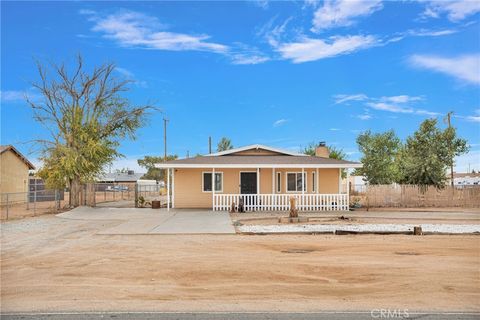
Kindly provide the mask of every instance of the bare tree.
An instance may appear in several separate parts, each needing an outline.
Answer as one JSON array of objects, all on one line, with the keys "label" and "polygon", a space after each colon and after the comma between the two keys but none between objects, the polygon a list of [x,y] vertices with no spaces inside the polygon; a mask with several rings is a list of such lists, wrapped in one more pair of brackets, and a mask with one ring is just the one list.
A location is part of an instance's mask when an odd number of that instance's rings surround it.
[{"label": "bare tree", "polygon": [[35,141],[40,144],[41,158],[43,165],[38,174],[52,187],[62,188],[68,186],[70,190],[70,206],[78,206],[81,183],[92,181],[102,172],[104,167],[115,159],[122,156],[117,149],[122,139],[127,138],[134,139],[136,130],[144,124],[148,110],[156,108],[149,106],[133,106],[122,94],[126,92],[130,81],[116,79],[113,74],[116,66],[110,62],[96,67],[90,72],[86,70],[82,57],[78,55],[73,69],[70,73],[64,63],[60,64],[50,63],[45,65],[38,61],[36,63],[40,80],[31,84],[41,93],[41,101],[34,100],[27,97],[27,101],[33,110],[35,120],[42,124],[49,133],[49,138]]}]

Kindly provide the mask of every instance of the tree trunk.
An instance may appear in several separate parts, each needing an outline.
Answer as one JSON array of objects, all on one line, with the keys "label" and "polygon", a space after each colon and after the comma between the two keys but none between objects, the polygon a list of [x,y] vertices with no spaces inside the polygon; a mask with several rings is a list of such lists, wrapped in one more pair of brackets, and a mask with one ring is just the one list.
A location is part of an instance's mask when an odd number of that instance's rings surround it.
[{"label": "tree trunk", "polygon": [[79,178],[75,178],[71,180],[70,185],[70,207],[78,207],[80,204],[80,199],[81,185],[80,180]]}]

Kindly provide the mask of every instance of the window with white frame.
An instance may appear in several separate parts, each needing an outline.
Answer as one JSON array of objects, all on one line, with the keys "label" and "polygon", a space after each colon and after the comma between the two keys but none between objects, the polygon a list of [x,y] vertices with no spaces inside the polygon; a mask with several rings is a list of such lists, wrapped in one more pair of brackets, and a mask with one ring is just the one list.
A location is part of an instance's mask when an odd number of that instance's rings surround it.
[{"label": "window with white frame", "polygon": [[316,192],[316,172],[312,172],[312,192]]},{"label": "window with white frame", "polygon": [[281,172],[277,172],[277,193],[281,193]]},{"label": "window with white frame", "polygon": [[290,172],[288,173],[287,174],[287,192],[301,192],[303,188],[304,184],[304,181],[306,181],[306,175],[304,172],[302,180],[302,173],[300,172]]},{"label": "window with white frame", "polygon": [[[203,172],[203,179],[202,188],[203,192],[211,192],[212,190],[212,173],[210,172]],[[221,172],[216,172],[215,175],[215,182],[214,180],[215,188],[215,192],[223,192],[223,173]]]}]

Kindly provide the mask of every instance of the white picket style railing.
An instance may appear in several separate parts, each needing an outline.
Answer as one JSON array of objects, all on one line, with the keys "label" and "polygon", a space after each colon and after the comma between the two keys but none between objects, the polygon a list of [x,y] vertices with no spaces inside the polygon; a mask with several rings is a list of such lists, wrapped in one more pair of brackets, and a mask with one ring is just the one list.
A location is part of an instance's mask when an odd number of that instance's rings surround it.
[{"label": "white picket style railing", "polygon": [[347,194],[220,194],[213,195],[213,211],[229,211],[233,202],[237,207],[242,198],[245,211],[286,211],[290,209],[290,198],[295,196],[297,209],[300,211],[345,211],[349,210],[349,200]]}]

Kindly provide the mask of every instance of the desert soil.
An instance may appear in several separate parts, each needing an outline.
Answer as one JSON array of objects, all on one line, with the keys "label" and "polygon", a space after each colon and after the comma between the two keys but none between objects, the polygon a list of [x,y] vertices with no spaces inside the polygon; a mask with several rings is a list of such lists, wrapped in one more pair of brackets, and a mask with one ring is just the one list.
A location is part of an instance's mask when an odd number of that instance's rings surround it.
[{"label": "desert soil", "polygon": [[86,221],[61,219],[50,215],[1,223],[1,312],[24,311],[309,311],[332,310],[370,310],[374,308],[407,309],[411,311],[480,311],[480,236],[405,236],[356,235],[350,236],[318,235],[275,235],[261,236],[239,235],[177,235],[119,236],[97,235],[98,231],[117,225],[119,221]]}]

